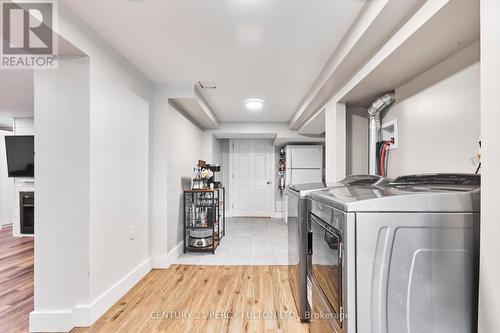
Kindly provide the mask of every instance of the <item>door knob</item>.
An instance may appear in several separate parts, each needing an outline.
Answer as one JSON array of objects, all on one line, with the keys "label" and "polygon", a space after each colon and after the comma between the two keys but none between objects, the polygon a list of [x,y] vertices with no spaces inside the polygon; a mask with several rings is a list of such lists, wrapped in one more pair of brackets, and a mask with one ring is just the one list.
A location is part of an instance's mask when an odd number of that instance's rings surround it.
[{"label": "door knob", "polygon": [[267,185],[270,185],[272,183],[269,181],[267,181]]}]

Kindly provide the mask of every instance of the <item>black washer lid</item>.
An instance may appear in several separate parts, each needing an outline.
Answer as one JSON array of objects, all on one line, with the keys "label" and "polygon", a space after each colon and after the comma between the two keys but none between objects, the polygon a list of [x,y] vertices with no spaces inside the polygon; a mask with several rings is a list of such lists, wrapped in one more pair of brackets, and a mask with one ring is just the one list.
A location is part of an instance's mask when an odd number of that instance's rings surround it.
[{"label": "black washer lid", "polygon": [[390,185],[397,186],[407,186],[430,185],[441,185],[456,186],[479,187],[481,183],[481,179],[479,174],[460,174],[445,173],[441,174],[431,174],[409,175],[400,177],[393,181]]}]

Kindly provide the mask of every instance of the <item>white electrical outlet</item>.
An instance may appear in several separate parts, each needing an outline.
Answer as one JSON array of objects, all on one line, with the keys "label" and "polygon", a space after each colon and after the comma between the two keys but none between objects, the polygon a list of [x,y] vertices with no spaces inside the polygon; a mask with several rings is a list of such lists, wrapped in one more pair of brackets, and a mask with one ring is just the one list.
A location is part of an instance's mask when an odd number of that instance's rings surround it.
[{"label": "white electrical outlet", "polygon": [[134,240],[136,235],[136,226],[134,225],[130,225],[130,231],[129,238],[130,240]]},{"label": "white electrical outlet", "polygon": [[383,141],[390,140],[391,138],[394,139],[394,143],[389,146],[388,150],[396,149],[399,147],[398,128],[398,124],[397,119],[395,119],[382,124],[381,129],[381,137]]}]

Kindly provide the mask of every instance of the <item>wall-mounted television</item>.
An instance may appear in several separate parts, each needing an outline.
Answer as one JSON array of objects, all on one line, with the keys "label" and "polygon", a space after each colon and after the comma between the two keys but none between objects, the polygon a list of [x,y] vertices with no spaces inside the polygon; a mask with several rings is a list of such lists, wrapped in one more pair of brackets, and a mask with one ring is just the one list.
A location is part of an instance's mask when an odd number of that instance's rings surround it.
[{"label": "wall-mounted television", "polygon": [[34,136],[5,136],[5,140],[8,171],[8,177],[27,177],[34,178]]}]

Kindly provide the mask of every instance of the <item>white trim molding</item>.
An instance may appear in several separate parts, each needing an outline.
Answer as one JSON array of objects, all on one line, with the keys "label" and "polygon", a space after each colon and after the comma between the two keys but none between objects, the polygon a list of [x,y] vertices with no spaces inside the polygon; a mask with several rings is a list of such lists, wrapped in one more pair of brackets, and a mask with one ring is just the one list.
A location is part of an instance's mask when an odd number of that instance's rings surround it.
[{"label": "white trim molding", "polygon": [[73,322],[73,311],[48,311],[42,312],[32,311],[29,316],[29,332],[67,332],[71,331],[74,327]]},{"label": "white trim molding", "polygon": [[152,265],[153,269],[166,269],[175,262],[178,257],[182,254],[183,250],[183,242],[180,242],[177,246],[172,249],[167,255],[155,256],[152,259]]},{"label": "white trim molding", "polygon": [[148,258],[136,267],[97,298],[89,304],[76,305],[71,311],[56,311],[44,312],[34,311],[30,313],[29,320],[30,332],[68,332],[75,327],[89,327],[94,323],[123,296],[131,289],[146,275],[152,270],[152,259]]},{"label": "white trim molding", "polygon": [[102,294],[89,304],[75,306],[73,322],[75,327],[85,327],[90,326],[131,289],[146,275],[151,271],[152,267],[150,258],[149,257]]}]

